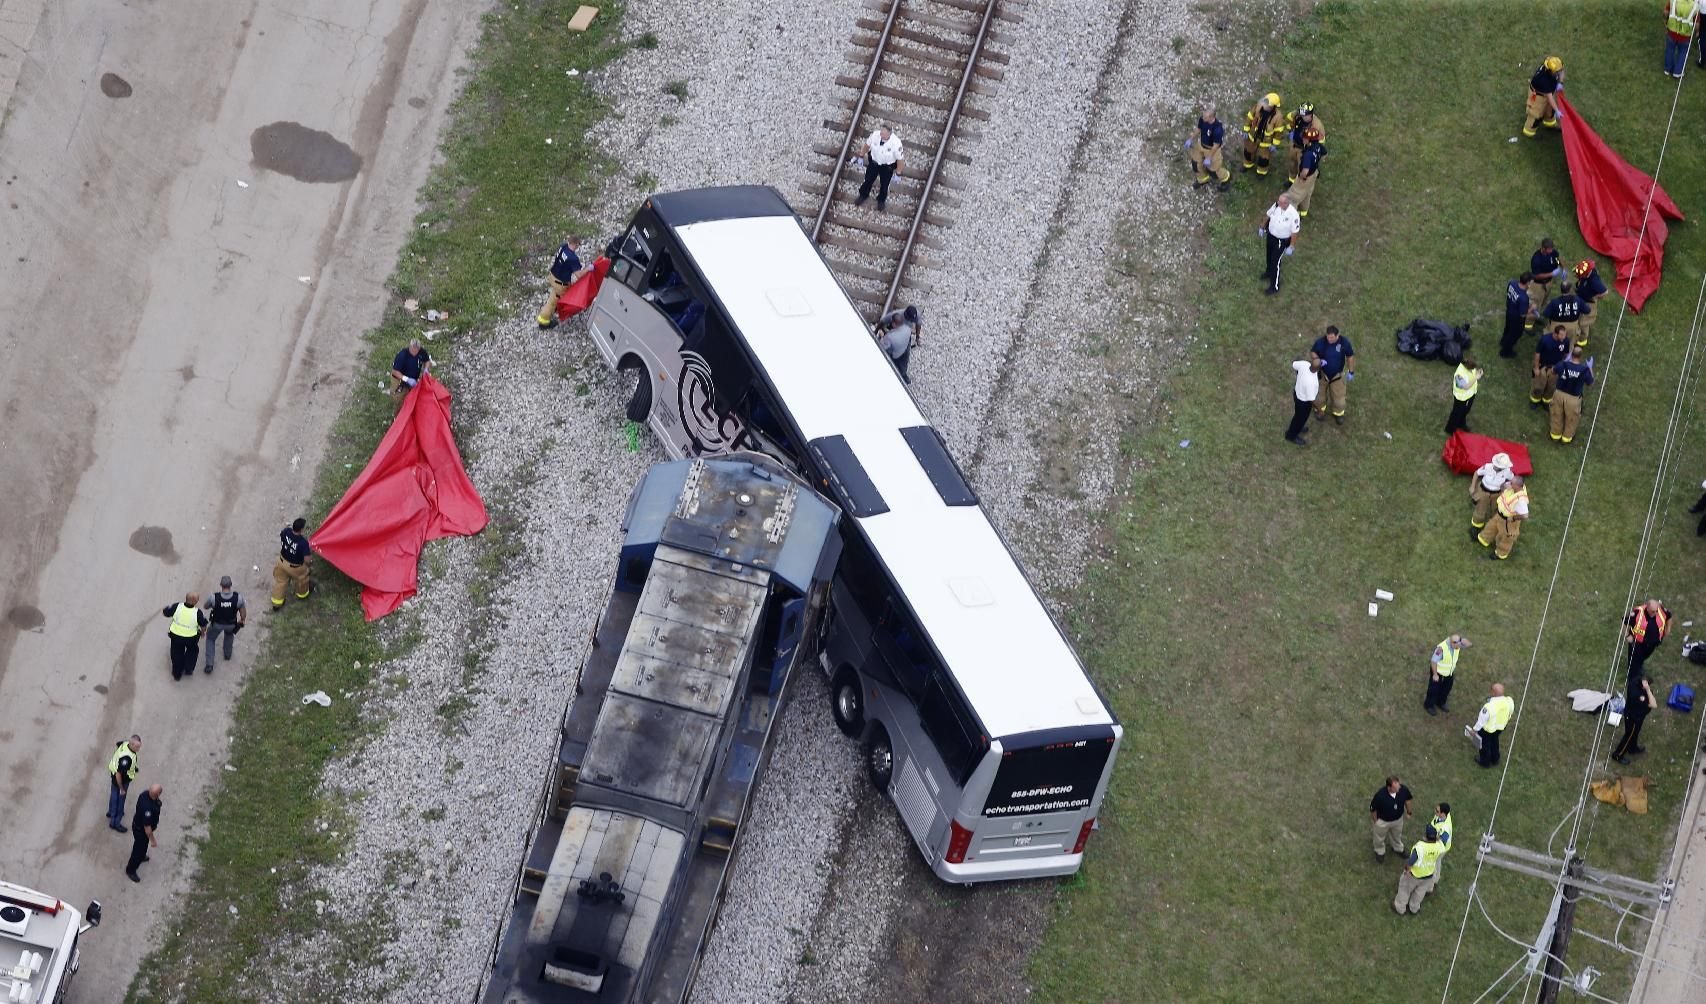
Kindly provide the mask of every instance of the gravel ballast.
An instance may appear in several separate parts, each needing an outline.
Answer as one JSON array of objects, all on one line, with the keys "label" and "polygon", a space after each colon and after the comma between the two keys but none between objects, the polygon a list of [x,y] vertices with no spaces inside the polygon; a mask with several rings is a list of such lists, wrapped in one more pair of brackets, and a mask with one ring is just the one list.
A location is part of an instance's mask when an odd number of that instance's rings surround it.
[{"label": "gravel ballast", "polygon": [[[582,321],[540,334],[530,319],[543,282],[516,290],[515,321],[463,341],[447,377],[476,486],[516,519],[522,546],[500,575],[480,557],[490,541],[452,540],[430,546],[421,595],[399,616],[422,637],[409,656],[381,668],[363,701],[379,735],[327,774],[327,795],[347,800],[355,823],[343,861],[320,874],[289,904],[347,922],[283,947],[254,980],[280,995],[320,982],[361,1001],[468,1000],[475,994],[511,893],[567,699],[614,569],[620,516],[633,484],[663,453],[649,434],[631,451],[622,423],[625,394],[585,342]],[[1150,401],[1159,375],[1184,348],[1176,288],[1212,198],[1190,190],[1179,151],[1193,97],[1179,93],[1180,61],[1212,50],[1212,27],[1182,1],[1034,0],[1023,7],[999,91],[976,102],[991,113],[954,175],[965,183],[923,307],[926,340],[912,357],[912,390],[970,473],[975,488],[1057,612],[1080,585],[1122,469],[1118,438]],[[894,813],[863,778],[856,747],[833,727],[821,673],[804,666],[792,691],[693,996],[697,1002],[857,1001],[894,980],[894,920],[938,893]],[[656,34],[656,48],[633,48],[597,82],[617,108],[595,137],[626,172],[609,183],[594,247],[618,230],[645,191],[752,182],[774,185],[800,207],[810,144],[825,140],[854,19],[868,12],[850,0],[801,0],[778,6],[751,0],[629,0],[624,31]],[[378,916],[383,965],[346,973],[347,936]],[[1001,981],[970,993],[974,1000],[1022,995],[1022,958],[998,961]],[[1154,310],[1130,316],[1131,290],[1110,264],[1140,266]],[[1054,884],[1037,883],[1017,918],[1044,918]],[[1120,219],[1138,220],[1137,231],[1115,232]]]}]

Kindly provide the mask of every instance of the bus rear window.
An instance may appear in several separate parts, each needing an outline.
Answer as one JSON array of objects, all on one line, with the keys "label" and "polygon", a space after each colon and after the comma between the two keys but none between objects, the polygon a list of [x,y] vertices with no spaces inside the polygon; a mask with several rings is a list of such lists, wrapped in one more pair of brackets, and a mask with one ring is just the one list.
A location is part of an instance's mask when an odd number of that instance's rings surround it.
[{"label": "bus rear window", "polygon": [[1004,752],[983,813],[987,817],[1082,810],[1090,805],[1114,744],[1112,738],[1090,738]]}]

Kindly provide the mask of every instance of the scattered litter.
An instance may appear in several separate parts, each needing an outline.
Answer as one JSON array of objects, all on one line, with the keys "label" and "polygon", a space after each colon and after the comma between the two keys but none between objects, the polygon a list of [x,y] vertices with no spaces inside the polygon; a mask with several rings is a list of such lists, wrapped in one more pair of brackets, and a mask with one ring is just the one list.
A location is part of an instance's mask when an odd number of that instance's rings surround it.
[{"label": "scattered litter", "polygon": [[413,297],[405,300],[403,305],[405,310],[411,313],[418,311],[419,307],[419,301]]},{"label": "scattered litter", "polygon": [[332,705],[332,700],[329,695],[322,691],[317,691],[303,696],[302,701],[304,705],[311,703],[317,704],[323,707],[328,707]]},{"label": "scattered litter", "polygon": [[544,141],[546,145],[553,145],[553,139],[548,137]]},{"label": "scattered litter", "polygon": [[272,874],[276,874],[277,872],[276,866],[270,869],[270,870]]},{"label": "scattered litter", "polygon": [[448,320],[450,316],[448,312],[446,312],[430,309],[425,312],[425,320],[432,321]]},{"label": "scattered litter", "polygon": [[1391,440],[1393,437],[1389,431],[1383,431],[1383,437],[1388,440]]},{"label": "scattered litter", "polygon": [[1381,589],[1377,589],[1375,592],[1376,599],[1389,602],[1395,599],[1395,595],[1387,590]]},{"label": "scattered litter", "polygon": [[299,465],[300,459],[300,452],[292,455],[289,465],[292,471],[296,471]]},{"label": "scattered litter", "polygon": [[358,660],[353,662],[353,669],[358,670],[362,669],[362,662]]},{"label": "scattered litter", "polygon": [[1688,627],[1692,627],[1694,623],[1692,620],[1682,621],[1682,626],[1686,628]]},{"label": "scattered litter", "polygon": [[565,75],[571,77],[579,76],[580,72],[578,69],[569,69],[565,71]]},{"label": "scattered litter", "polygon": [[1647,789],[1650,779],[1644,776],[1620,776],[1616,778],[1594,782],[1589,786],[1595,798],[1610,805],[1622,805],[1630,812],[1636,814],[1645,814],[1648,810],[1648,800]]},{"label": "scattered litter", "polygon": [[252,571],[257,572],[259,571],[259,567],[258,565],[254,565],[253,567],[252,565]]},{"label": "scattered litter", "polygon": [[1513,144],[1518,142],[1518,137],[1512,135],[1507,142]]},{"label": "scattered litter", "polygon": [[1187,439],[1180,441],[1178,445],[1180,449],[1188,449],[1191,444],[1191,440]]},{"label": "scattered litter", "polygon": [[228,772],[236,772],[237,768],[234,767],[234,765],[228,763],[225,764],[223,769]]},{"label": "scattered litter", "polygon": [[249,183],[240,179],[237,179],[236,182],[239,188],[246,189],[250,187]]},{"label": "scattered litter", "polygon": [[228,906],[229,913],[234,916],[237,916],[239,912],[237,907],[233,904]]},{"label": "scattered litter", "polygon": [[637,454],[640,450],[640,428],[639,424],[632,421],[626,423],[625,430],[629,451]]},{"label": "scattered litter", "polygon": [[444,329],[432,329],[422,333],[423,338],[429,341],[433,340],[437,335],[442,334]]},{"label": "scattered litter", "polygon": [[312,280],[312,276],[299,276],[297,278],[300,283],[306,284],[310,284]]},{"label": "scattered litter", "polygon": [[1378,617],[1379,608],[1377,603],[1371,601],[1368,605],[1368,615],[1371,617]]},{"label": "scattered litter", "polygon": [[1570,698],[1572,705],[1572,710],[1579,712],[1594,713],[1606,704],[1613,696],[1609,693],[1587,688],[1579,688],[1569,692],[1566,696]]},{"label": "scattered litter", "polygon": [[598,8],[587,5],[580,5],[566,26],[572,31],[583,32],[588,29],[598,12]]}]

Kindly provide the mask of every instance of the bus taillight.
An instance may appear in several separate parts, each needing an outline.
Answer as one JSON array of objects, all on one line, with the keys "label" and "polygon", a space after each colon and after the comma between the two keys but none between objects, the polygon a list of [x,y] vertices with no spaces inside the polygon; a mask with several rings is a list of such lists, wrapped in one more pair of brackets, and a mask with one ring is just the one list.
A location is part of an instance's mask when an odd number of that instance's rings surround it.
[{"label": "bus taillight", "polygon": [[1086,820],[1082,825],[1079,833],[1071,852],[1073,854],[1081,854],[1095,825],[1096,819],[1093,817]]},{"label": "bus taillight", "polygon": [[970,846],[973,832],[954,821],[950,821],[950,840],[945,859],[948,864],[962,864]]}]

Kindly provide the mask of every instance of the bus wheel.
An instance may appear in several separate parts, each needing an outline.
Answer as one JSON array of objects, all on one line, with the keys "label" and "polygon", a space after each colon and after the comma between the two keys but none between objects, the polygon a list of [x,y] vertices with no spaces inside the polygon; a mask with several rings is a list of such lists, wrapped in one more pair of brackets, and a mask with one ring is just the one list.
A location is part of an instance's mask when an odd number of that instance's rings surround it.
[{"label": "bus wheel", "polygon": [[631,372],[636,374],[636,386],[625,413],[628,421],[642,424],[648,420],[652,405],[652,389],[650,375],[644,364],[630,355],[619,364],[619,371],[625,374]]},{"label": "bus wheel", "polygon": [[864,733],[864,723],[862,693],[857,673],[849,667],[843,667],[835,676],[832,683],[831,708],[834,721],[843,734],[856,739]]},{"label": "bus wheel", "polygon": [[886,730],[879,724],[875,724],[865,740],[865,761],[872,782],[880,792],[887,793],[892,776],[893,764],[892,744]]}]

